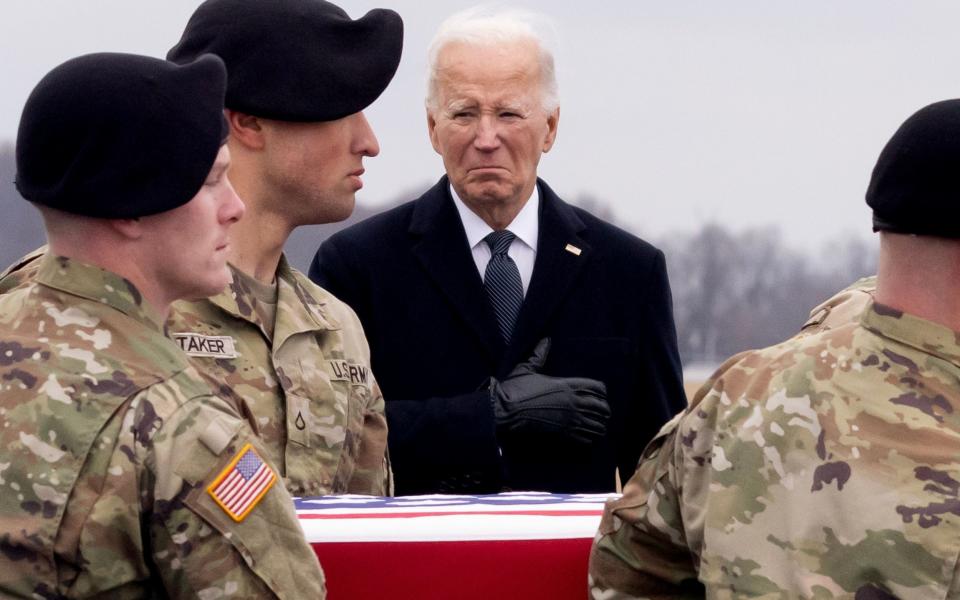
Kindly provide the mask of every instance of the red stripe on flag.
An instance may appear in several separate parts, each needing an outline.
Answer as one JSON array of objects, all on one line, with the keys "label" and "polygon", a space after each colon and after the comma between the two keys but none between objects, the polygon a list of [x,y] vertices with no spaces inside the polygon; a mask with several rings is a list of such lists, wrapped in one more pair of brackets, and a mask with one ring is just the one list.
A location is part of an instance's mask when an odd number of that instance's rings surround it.
[{"label": "red stripe on flag", "polygon": [[263,488],[271,473],[266,464],[262,464],[258,470],[244,486],[243,491],[231,505],[231,511],[240,515],[243,511]]},{"label": "red stripe on flag", "polygon": [[263,465],[261,465],[256,472],[252,475],[250,479],[245,481],[243,486],[239,489],[237,494],[228,504],[228,506],[233,512],[238,513],[243,512],[237,509],[242,506],[244,502],[248,497],[251,488],[256,485],[256,481],[261,475],[263,471]]},{"label": "red stripe on flag", "polygon": [[235,469],[218,487],[215,492],[220,498],[226,502],[231,498],[237,487],[242,484],[243,480],[242,475]]},{"label": "red stripe on flag", "polygon": [[248,510],[249,508],[262,492],[274,479],[273,473],[268,470],[259,477],[259,481],[256,486],[252,488],[250,492],[242,503],[235,512],[238,514],[242,514]]},{"label": "red stripe on flag", "polygon": [[242,512],[242,508],[245,504],[249,497],[251,490],[254,489],[260,476],[262,475],[262,467],[258,469],[244,485],[238,494],[229,505],[230,509],[234,512],[238,513]]},{"label": "red stripe on flag", "polygon": [[229,494],[235,487],[243,482],[242,475],[235,468],[225,480],[219,485],[217,489],[223,495]]},{"label": "red stripe on flag", "polygon": [[241,479],[241,484],[237,487],[228,495],[223,498],[224,503],[232,510],[235,505],[241,501],[250,484],[250,480]]}]

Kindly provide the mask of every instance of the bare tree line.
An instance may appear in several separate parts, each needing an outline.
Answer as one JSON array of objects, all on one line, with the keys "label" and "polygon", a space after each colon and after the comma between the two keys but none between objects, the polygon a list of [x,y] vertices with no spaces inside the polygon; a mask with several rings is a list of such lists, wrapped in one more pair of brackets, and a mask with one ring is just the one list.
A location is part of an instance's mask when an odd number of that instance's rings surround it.
[{"label": "bare tree line", "polygon": [[784,245],[777,227],[757,228],[735,233],[718,224],[709,224],[692,234],[671,236],[661,240],[660,246],[666,254],[673,293],[680,350],[685,364],[698,363],[714,364],[742,350],[770,345],[793,335],[805,321],[812,308],[860,277],[876,273],[877,245],[861,238],[838,239],[823,247],[819,260]]},{"label": "bare tree line", "polygon": [[[754,228],[736,232],[721,224],[709,224],[692,233],[675,233],[650,240],[665,251],[671,280],[680,350],[685,365],[700,363],[714,364],[739,351],[768,345],[792,335],[804,321],[812,307],[858,278],[876,272],[876,246],[861,238],[835,240],[823,248],[819,258],[785,246],[776,227]],[[13,184],[15,173],[13,145],[0,145],[0,269],[44,242],[42,225],[36,211],[20,198]],[[335,232],[378,211],[359,205],[347,222],[301,228],[288,241],[286,252],[292,264],[305,272],[319,243]],[[572,199],[575,203],[608,220],[614,220],[608,204],[590,195]],[[414,198],[432,183],[425,181],[421,187],[400,192],[389,206]]]}]

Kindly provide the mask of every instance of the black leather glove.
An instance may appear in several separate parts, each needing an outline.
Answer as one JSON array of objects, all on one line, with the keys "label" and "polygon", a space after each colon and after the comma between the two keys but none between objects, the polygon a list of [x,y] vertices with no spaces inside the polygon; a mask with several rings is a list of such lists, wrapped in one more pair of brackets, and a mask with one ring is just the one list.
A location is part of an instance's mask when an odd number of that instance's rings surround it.
[{"label": "black leather glove", "polygon": [[545,363],[550,341],[548,337],[539,342],[530,359],[516,366],[510,374],[502,381],[491,378],[490,391],[498,432],[503,433],[535,432],[562,435],[580,443],[585,444],[604,435],[610,414],[605,385],[600,381],[584,378],[565,378],[544,376],[537,372]]}]

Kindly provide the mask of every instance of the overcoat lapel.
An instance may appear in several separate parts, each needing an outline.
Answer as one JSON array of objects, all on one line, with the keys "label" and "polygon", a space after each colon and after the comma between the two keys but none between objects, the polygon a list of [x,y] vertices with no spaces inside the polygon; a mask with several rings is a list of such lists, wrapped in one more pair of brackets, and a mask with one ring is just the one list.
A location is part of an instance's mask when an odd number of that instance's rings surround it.
[{"label": "overcoat lapel", "polygon": [[495,318],[486,298],[481,279],[471,254],[461,220],[449,192],[448,178],[444,176],[436,185],[425,193],[416,203],[409,230],[412,240],[412,250],[430,278],[438,287],[462,319],[466,327],[480,342],[490,355],[493,365],[498,362],[504,350]]},{"label": "overcoat lapel", "polygon": [[527,358],[543,335],[544,329],[574,283],[592,258],[592,249],[579,235],[586,227],[569,205],[563,202],[543,181],[538,179],[541,199],[538,248],[531,280],[516,326],[512,340],[501,364],[501,371],[508,369]]}]

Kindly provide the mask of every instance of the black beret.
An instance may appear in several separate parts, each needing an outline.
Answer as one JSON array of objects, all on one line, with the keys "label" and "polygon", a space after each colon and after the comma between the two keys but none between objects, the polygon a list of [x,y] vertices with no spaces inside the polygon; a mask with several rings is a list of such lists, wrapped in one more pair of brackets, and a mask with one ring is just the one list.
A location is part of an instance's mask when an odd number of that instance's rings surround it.
[{"label": "black beret", "polygon": [[187,203],[195,196],[209,174],[226,134],[223,105],[226,83],[226,70],[220,58],[209,55],[183,66],[156,58],[118,53],[96,53],[74,58],[53,69],[37,85],[28,98],[21,117],[16,145],[16,187],[25,199],[70,213],[101,218],[134,218],[167,211]]},{"label": "black beret", "polygon": [[335,120],[363,110],[381,94],[397,71],[402,50],[403,24],[399,15],[392,10],[374,9],[358,20],[353,20],[339,7],[323,0],[206,0],[192,15],[179,43],[168,52],[167,58],[177,62],[189,61],[203,53],[213,53],[224,59],[228,72],[227,107],[244,113],[277,120],[307,122]]},{"label": "black beret", "polygon": [[955,99],[934,103],[919,110],[905,121],[885,146],[874,169],[866,195],[867,204],[873,209],[873,231],[884,230],[894,232],[953,238],[960,238],[960,127],[960,100]]}]

